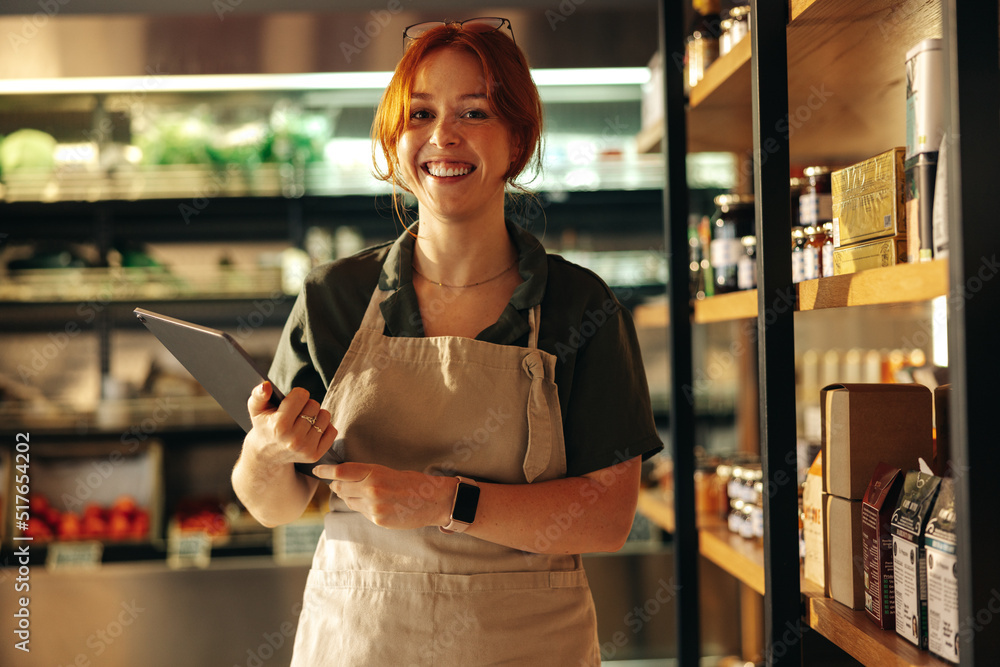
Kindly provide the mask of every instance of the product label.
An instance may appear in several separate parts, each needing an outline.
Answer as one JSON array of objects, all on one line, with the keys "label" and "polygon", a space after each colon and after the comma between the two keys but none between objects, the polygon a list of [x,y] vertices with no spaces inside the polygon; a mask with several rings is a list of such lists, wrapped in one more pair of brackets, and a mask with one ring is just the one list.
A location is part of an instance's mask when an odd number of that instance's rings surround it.
[{"label": "product label", "polygon": [[792,251],[792,279],[793,283],[800,282],[805,279],[805,255],[804,250]]},{"label": "product label", "polygon": [[822,245],[822,263],[822,277],[830,277],[834,275],[834,246],[829,243]]},{"label": "product label", "polygon": [[931,652],[947,660],[957,663],[959,659],[958,645],[959,639],[957,560],[955,555],[931,548],[926,548],[927,576],[928,647]]},{"label": "product label", "polygon": [[862,550],[864,566],[865,608],[871,618],[883,629],[893,627],[895,610],[893,576],[892,537],[887,530],[879,527],[880,519],[878,510],[867,504],[862,507]]},{"label": "product label", "polygon": [[740,239],[715,239],[710,242],[710,261],[713,268],[718,269],[737,265],[738,260],[743,251],[743,247]]},{"label": "product label", "polygon": [[803,258],[803,280],[808,280],[817,279],[821,276],[820,261],[821,263],[820,246],[806,246],[802,252]]},{"label": "product label", "polygon": [[893,536],[893,558],[895,593],[895,606],[896,632],[920,648],[926,648],[927,626],[926,564],[917,545],[907,540]]},{"label": "product label", "polygon": [[756,288],[756,262],[751,258],[744,254],[739,260],[737,266],[737,284],[739,289],[744,290]]}]

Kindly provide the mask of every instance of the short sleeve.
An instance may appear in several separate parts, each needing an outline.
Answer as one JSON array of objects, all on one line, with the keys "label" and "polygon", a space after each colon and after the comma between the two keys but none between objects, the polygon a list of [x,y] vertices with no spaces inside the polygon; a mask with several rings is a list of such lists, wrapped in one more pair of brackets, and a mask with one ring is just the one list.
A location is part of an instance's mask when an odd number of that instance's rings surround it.
[{"label": "short sleeve", "polygon": [[283,330],[268,376],[278,389],[286,394],[294,387],[302,387],[308,390],[314,399],[321,401],[326,391],[325,385],[313,362],[310,350],[311,334],[309,326],[309,313],[306,305],[307,299],[305,289],[298,296]]},{"label": "short sleeve", "polygon": [[561,311],[557,319],[548,319],[548,335],[543,328],[546,347],[557,356],[557,372],[567,456],[567,474],[573,476],[585,474],[640,456],[648,458],[663,448],[655,426],[645,371],[634,323],[630,314],[596,275],[560,260],[561,267],[550,275],[545,297],[550,308]]}]

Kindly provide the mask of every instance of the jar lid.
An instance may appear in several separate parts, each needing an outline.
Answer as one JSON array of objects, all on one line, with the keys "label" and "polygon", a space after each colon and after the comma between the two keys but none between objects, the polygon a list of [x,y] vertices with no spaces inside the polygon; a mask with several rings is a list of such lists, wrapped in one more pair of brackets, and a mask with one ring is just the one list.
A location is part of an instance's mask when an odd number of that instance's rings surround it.
[{"label": "jar lid", "polygon": [[731,19],[724,19],[720,21],[720,27],[722,31],[726,31],[730,29],[734,21],[730,18]]},{"label": "jar lid", "polygon": [[714,203],[721,208],[738,205],[748,205],[754,203],[754,195],[750,194],[735,194],[732,193],[719,195],[714,198]]},{"label": "jar lid", "polygon": [[806,177],[820,176],[821,175],[829,174],[831,170],[829,166],[810,166],[804,168],[803,172]]},{"label": "jar lid", "polygon": [[740,5],[732,8],[729,12],[730,17],[735,18],[741,18],[745,16],[749,16],[751,9],[749,5]]},{"label": "jar lid", "polygon": [[803,231],[806,236],[812,236],[818,233],[819,227],[810,225],[805,227]]},{"label": "jar lid", "polygon": [[799,238],[805,236],[805,232],[803,227],[798,226],[792,228],[792,238]]},{"label": "jar lid", "polygon": [[742,236],[741,241],[742,245],[747,247],[756,245],[756,237],[753,235]]}]

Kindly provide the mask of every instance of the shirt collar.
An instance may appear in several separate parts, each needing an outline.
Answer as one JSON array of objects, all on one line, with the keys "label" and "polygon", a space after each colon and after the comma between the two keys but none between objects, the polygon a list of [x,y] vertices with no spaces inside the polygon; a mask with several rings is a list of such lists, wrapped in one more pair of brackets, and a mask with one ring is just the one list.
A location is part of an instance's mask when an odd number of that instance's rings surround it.
[{"label": "shirt collar", "polygon": [[[540,303],[544,295],[547,278],[547,257],[543,246],[533,235],[509,220],[505,224],[518,252],[518,271],[524,281],[514,291],[508,305],[498,321],[480,334],[478,338],[508,345],[528,332],[526,311]],[[423,337],[423,329],[416,295],[412,282],[412,260],[415,237],[418,223],[414,223],[398,237],[386,256],[378,282],[379,289],[392,292],[380,305],[389,335],[401,337]]]}]

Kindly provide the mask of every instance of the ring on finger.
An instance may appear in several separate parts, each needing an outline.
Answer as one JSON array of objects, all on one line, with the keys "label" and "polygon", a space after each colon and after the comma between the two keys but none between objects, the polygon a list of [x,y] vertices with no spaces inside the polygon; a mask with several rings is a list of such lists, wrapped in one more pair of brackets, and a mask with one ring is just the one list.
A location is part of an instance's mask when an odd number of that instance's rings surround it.
[{"label": "ring on finger", "polygon": [[311,427],[322,435],[324,433],[324,429],[323,429],[318,426],[314,425]]},{"label": "ring on finger", "polygon": [[300,414],[299,417],[300,418],[305,420],[315,427],[316,418],[317,417]]}]

